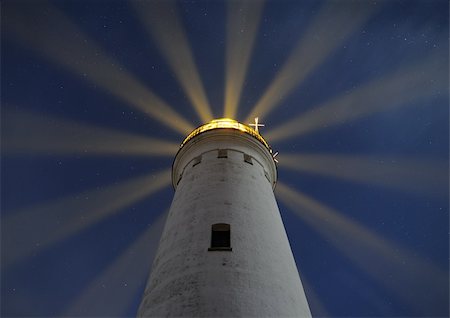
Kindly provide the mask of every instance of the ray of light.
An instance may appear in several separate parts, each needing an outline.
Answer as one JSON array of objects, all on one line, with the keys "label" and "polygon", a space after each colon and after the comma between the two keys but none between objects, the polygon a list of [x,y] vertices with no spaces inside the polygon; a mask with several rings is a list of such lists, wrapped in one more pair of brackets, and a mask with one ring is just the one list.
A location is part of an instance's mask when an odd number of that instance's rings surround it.
[{"label": "ray of light", "polygon": [[381,284],[393,291],[401,299],[410,305],[417,306],[418,311],[423,309],[416,299],[420,299],[429,304],[432,303],[439,304],[447,298],[447,292],[448,274],[433,263],[404,248],[397,245],[380,236],[335,210],[282,183],[278,182],[276,190],[278,198],[291,208],[294,213],[323,236],[359,267],[373,277]]},{"label": "ray of light", "polygon": [[141,19],[142,23],[146,26],[148,31],[156,42],[191,102],[200,118],[204,122],[209,122],[213,117],[201,79],[195,63],[193,55],[177,9],[176,3],[172,0],[166,0],[164,1],[133,1],[137,12]]},{"label": "ray of light", "polygon": [[6,112],[2,126],[2,150],[4,154],[31,154],[46,155],[63,154],[70,155],[75,154],[85,156],[111,155],[118,156],[164,156],[173,157],[179,149],[179,145],[172,142],[140,135],[136,135],[116,130],[83,124],[68,120],[25,112]]},{"label": "ray of light", "polygon": [[8,266],[26,258],[30,257],[62,240],[75,234],[105,219],[124,208],[145,198],[170,185],[170,168],[160,172],[138,177],[116,184],[107,187],[97,188],[42,204],[19,210],[9,214],[2,222],[3,237],[2,262],[3,267]]},{"label": "ray of light", "polygon": [[421,194],[444,196],[448,195],[448,162],[428,159],[421,160],[402,157],[386,157],[354,155],[328,154],[285,154],[280,161],[279,166],[283,168],[337,178],[363,184],[372,184],[394,189]]},{"label": "ray of light", "polygon": [[303,287],[304,290],[309,304],[311,313],[313,317],[331,317],[323,302],[322,302],[312,286],[301,272],[300,275]]},{"label": "ray of light", "polygon": [[443,92],[448,90],[447,74],[442,67],[445,56],[436,53],[421,61],[363,85],[350,92],[334,98],[287,122],[279,127],[265,133],[265,138],[272,142],[321,130],[353,120],[365,117],[376,113],[393,110],[403,107],[416,105],[414,101]]},{"label": "ray of light", "polygon": [[[44,2],[38,2],[34,4],[30,2],[19,3],[14,9],[11,8],[5,16],[5,33],[13,39],[34,50],[49,60],[62,66],[66,69],[102,88],[119,98],[128,105],[146,114],[179,133],[185,135],[195,128],[177,113],[164,101],[137,79],[115,60],[110,57],[91,39],[80,31],[62,12],[50,5],[45,4],[45,12],[43,8]],[[34,27],[29,27],[30,23]]]},{"label": "ray of light", "polygon": [[246,122],[251,121],[255,116],[264,117],[278,105],[282,100],[341,44],[356,30],[364,24],[373,13],[376,7],[363,1],[347,2],[349,1],[327,1],[312,22],[286,61],[261,98],[260,98],[247,117]]},{"label": "ray of light", "polygon": [[167,213],[163,213],[158,219],[153,222],[144,233],[140,235],[137,239],[106,268],[98,276],[73,302],[62,316],[69,317],[77,316],[92,317],[109,316],[109,317],[125,315],[126,311],[130,306],[142,283],[146,281],[152,260],[157,250],[159,239],[161,235]]},{"label": "ray of light", "polygon": [[237,110],[242,89],[249,63],[250,58],[259,24],[263,7],[264,1],[260,0],[246,0],[244,1],[229,1],[227,4],[227,26],[226,59],[225,103],[224,108],[224,117],[231,118],[235,118],[237,114]]}]

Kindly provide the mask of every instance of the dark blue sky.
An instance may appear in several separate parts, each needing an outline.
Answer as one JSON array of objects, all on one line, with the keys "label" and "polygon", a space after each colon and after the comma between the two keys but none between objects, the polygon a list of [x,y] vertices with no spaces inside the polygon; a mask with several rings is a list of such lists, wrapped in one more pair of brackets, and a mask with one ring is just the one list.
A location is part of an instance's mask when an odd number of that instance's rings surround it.
[{"label": "dark blue sky", "polygon": [[[95,281],[170,206],[173,190],[169,185],[153,194],[125,204],[116,212],[61,238],[46,249],[40,246],[49,233],[58,233],[59,228],[91,218],[93,213],[121,197],[109,185],[119,186],[130,179],[159,172],[172,166],[173,155],[156,156],[128,153],[128,145],[113,136],[99,140],[125,153],[97,152],[88,146],[96,137],[96,129],[82,134],[87,125],[179,143],[185,136],[145,113],[123,97],[131,88],[124,85],[107,90],[100,82],[114,82],[112,75],[125,71],[161,98],[194,127],[202,124],[160,48],[150,36],[132,5],[125,1],[56,1],[51,3],[35,1],[2,1],[1,47],[2,135],[1,188],[2,233],[1,316],[51,316],[72,313],[87,316],[134,316],[147,278],[147,272],[156,238],[145,247],[136,248],[125,265],[117,266],[106,282]],[[360,8],[370,8],[371,14],[331,50],[289,91],[281,94],[279,103],[260,119],[267,125],[261,131],[262,135],[285,124],[303,113],[308,114],[346,94],[352,111],[381,108],[353,119],[343,115],[342,109],[325,108],[325,112],[338,121],[319,121],[314,131],[268,142],[280,155],[279,182],[319,202],[341,217],[338,221],[325,213],[305,221],[293,207],[303,210],[298,201],[279,200],[279,206],[314,316],[369,317],[448,316],[448,262],[449,258],[448,171],[449,134],[448,86],[449,6],[447,1],[338,1],[349,11],[348,18],[358,17]],[[240,100],[236,119],[243,121],[279,73],[297,45],[310,34],[322,44],[316,54],[294,56],[310,66],[340,33],[340,29],[327,29],[333,22],[325,18],[318,29],[311,30],[325,3],[321,1],[267,1],[264,6]],[[225,91],[227,4],[220,1],[181,1],[176,4],[214,117],[222,117]],[[335,169],[357,175],[352,178],[338,177],[309,168],[298,171],[282,164],[293,154],[319,154],[329,158],[338,155],[348,158],[372,158],[379,163],[388,158],[390,163],[371,173],[371,165],[359,165],[352,161],[346,169],[334,158]],[[29,249],[19,260],[9,264],[9,253]],[[38,206],[61,198],[71,198],[46,209]],[[39,227],[41,240],[35,238],[27,228]],[[381,84],[371,86],[358,96],[359,89],[379,79]],[[56,151],[63,145],[74,151]],[[9,236],[19,236],[17,246]],[[77,302],[84,296],[93,300]],[[83,308],[72,308],[81,302]]]}]

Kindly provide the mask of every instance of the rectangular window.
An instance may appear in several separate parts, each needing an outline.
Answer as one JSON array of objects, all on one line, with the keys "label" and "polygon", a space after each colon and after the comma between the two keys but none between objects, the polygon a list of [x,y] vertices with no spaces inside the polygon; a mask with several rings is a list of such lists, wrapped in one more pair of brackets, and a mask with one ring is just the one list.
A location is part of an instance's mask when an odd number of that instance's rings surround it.
[{"label": "rectangular window", "polygon": [[250,164],[253,165],[252,158],[250,155],[244,153],[244,160],[245,162]]},{"label": "rectangular window", "polygon": [[227,158],[227,149],[219,149],[218,152],[218,158]]},{"label": "rectangular window", "polygon": [[177,181],[177,185],[178,185],[182,178],[182,174],[180,174],[178,180]]},{"label": "rectangular window", "polygon": [[230,237],[230,224],[219,223],[218,224],[214,224],[212,225],[211,236],[211,247],[207,250],[212,251],[230,251],[232,250],[231,246]]},{"label": "rectangular window", "polygon": [[268,174],[265,170],[264,173],[264,174],[269,183],[271,182]]},{"label": "rectangular window", "polygon": [[200,156],[196,157],[193,159],[193,166],[195,166],[199,164],[200,162],[201,164],[201,161],[202,157]]}]

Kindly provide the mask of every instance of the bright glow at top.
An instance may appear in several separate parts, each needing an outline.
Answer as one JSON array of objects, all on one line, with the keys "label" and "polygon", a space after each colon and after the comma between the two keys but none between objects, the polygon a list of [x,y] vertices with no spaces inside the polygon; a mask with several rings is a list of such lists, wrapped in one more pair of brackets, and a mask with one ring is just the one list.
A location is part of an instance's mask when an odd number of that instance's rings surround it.
[{"label": "bright glow at top", "polygon": [[260,135],[258,131],[254,129],[247,125],[240,123],[234,119],[228,118],[221,118],[219,119],[215,119],[206,124],[203,125],[197,128],[189,134],[181,144],[180,148],[184,146],[187,142],[196,136],[204,132],[215,129],[233,129],[241,131],[250,135],[254,137],[264,144],[265,147],[271,151],[270,147],[263,137]]}]

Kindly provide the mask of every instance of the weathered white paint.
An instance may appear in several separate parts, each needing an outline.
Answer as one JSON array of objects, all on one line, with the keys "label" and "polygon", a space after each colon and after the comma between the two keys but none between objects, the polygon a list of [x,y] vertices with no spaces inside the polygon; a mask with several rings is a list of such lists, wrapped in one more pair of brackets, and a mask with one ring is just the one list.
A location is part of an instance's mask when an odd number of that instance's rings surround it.
[{"label": "weathered white paint", "polygon": [[[137,316],[210,317],[252,316],[259,317],[311,317],[310,312],[273,192],[276,181],[276,168],[268,149],[257,139],[240,131],[229,129],[215,129],[198,135],[184,145],[177,155],[173,167],[173,179],[176,190],[146,290]],[[209,251],[211,236],[211,225],[217,223],[227,223],[231,225],[231,251]],[[228,149],[228,158],[218,158],[218,149]],[[244,162],[244,152],[252,157],[253,165]],[[194,166],[195,157],[202,155],[201,162]]]}]

